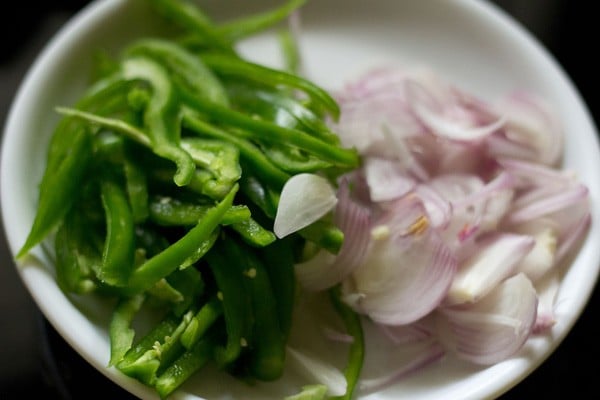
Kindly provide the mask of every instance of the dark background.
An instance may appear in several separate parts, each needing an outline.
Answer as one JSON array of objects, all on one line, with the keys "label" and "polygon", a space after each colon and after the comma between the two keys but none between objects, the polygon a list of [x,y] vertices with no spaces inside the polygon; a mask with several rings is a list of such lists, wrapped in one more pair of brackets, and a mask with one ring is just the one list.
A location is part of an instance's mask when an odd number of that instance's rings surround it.
[{"label": "dark background", "polygon": [[[17,399],[37,397],[40,391],[46,400],[92,398],[125,399],[129,397],[87,364],[62,341],[40,314],[18,277],[7,248],[3,233],[0,231],[0,399]],[[495,0],[497,4],[511,14],[538,38],[565,69],[579,90],[591,111],[597,124],[600,116],[598,82],[597,40],[600,36],[597,29],[596,15],[592,9],[595,2],[560,0]],[[600,355],[600,330],[595,322],[600,304],[599,294],[597,289],[581,318],[562,344],[539,369],[503,397],[504,400],[534,398],[599,398],[597,360]],[[0,18],[0,123],[3,127],[10,103],[27,69],[40,49],[68,18],[89,2],[81,0],[42,2],[11,2],[12,12],[2,11]]]}]

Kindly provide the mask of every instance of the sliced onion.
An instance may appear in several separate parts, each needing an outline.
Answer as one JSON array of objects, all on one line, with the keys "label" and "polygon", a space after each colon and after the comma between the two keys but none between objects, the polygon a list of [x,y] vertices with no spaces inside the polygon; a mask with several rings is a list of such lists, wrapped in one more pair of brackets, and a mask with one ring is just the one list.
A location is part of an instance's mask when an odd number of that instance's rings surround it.
[{"label": "sliced onion", "polygon": [[[519,148],[532,149],[531,156],[525,158],[538,163],[549,165],[556,165],[560,159],[563,147],[563,135],[555,112],[544,99],[529,92],[519,91],[511,94],[500,101],[496,108],[506,119],[506,124],[504,128],[504,138],[509,142],[516,143]],[[523,154],[498,153],[497,156],[508,155],[523,156]]]},{"label": "sliced onion", "polygon": [[530,236],[504,233],[494,233],[481,240],[478,244],[478,251],[466,261],[460,265],[443,304],[451,305],[476,302],[494,288],[500,282],[513,274],[517,265],[529,252],[533,247],[534,241]]},{"label": "sliced onion", "polygon": [[528,278],[523,274],[518,274],[504,281],[482,299],[467,306],[457,307],[440,308],[438,315],[439,338],[447,348],[461,358],[477,364],[490,365],[504,360],[516,354],[531,334],[536,319],[538,302],[536,291]]},{"label": "sliced onion", "polygon": [[337,203],[337,200],[334,187],[324,178],[314,174],[302,173],[292,177],[287,181],[282,190],[276,215],[274,222],[274,232],[280,239],[307,226],[318,220],[334,208]]},{"label": "sliced onion", "polygon": [[354,272],[351,277],[353,284],[345,287],[345,296],[350,305],[360,312],[368,315],[375,321],[387,324],[406,324],[416,321],[438,306],[448,289],[456,269],[456,261],[452,253],[435,230],[429,227],[429,222],[422,203],[415,196],[406,196],[395,203],[395,208],[389,210],[381,219],[381,225],[376,225],[375,239],[365,260]]},{"label": "sliced onion", "polygon": [[414,188],[416,184],[415,180],[406,175],[397,162],[381,158],[369,157],[364,161],[364,168],[366,180],[369,188],[371,200],[375,202],[386,201],[392,200],[401,197],[406,194]]},{"label": "sliced onion", "polygon": [[344,234],[344,241],[338,254],[334,255],[325,250],[320,250],[312,259],[295,265],[295,274],[300,284],[305,288],[312,291],[324,290],[340,282],[348,276],[362,263],[370,245],[370,238],[369,231],[371,224],[371,211],[357,202],[351,196],[349,184],[343,181],[338,192],[339,201],[334,214],[334,221]]},{"label": "sliced onion", "polygon": [[530,280],[535,283],[549,271],[553,268],[556,263],[556,252],[558,239],[555,230],[548,227],[544,227],[540,229],[529,229],[531,225],[522,225],[517,231],[522,234],[530,235],[534,239],[535,243],[531,250],[519,263],[517,267],[517,271],[522,272],[527,275]]},{"label": "sliced onion", "polygon": [[539,335],[548,332],[553,327],[556,322],[556,316],[554,308],[559,287],[560,287],[560,273],[557,269],[552,270],[539,280],[535,285],[538,295],[538,305],[536,321],[532,333]]}]

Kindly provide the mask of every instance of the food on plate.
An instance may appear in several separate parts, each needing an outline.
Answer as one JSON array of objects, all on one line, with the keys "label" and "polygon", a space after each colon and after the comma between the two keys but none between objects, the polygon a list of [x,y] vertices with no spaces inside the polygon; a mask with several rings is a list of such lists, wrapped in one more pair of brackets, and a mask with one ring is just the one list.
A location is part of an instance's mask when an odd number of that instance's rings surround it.
[{"label": "food on plate", "polygon": [[[16,258],[24,258],[40,244],[53,256],[58,286],[69,296],[97,296],[115,305],[108,329],[111,350],[109,366],[153,388],[165,399],[208,363],[245,382],[275,381],[289,368],[306,376],[306,386],[290,389],[289,399],[351,398],[381,388],[443,356],[456,356],[479,365],[494,364],[514,355],[531,335],[547,333],[553,322],[553,296],[559,284],[559,268],[567,264],[590,223],[588,191],[571,173],[560,170],[563,134],[548,105],[530,93],[520,92],[492,104],[445,82],[431,71],[391,67],[369,71],[338,91],[327,91],[299,73],[301,60],[296,41],[301,0],[232,21],[215,22],[193,3],[175,0],[150,0],[147,5],[173,29],[160,36],[137,38],[115,54],[101,56],[89,86],[75,105],[56,105],[61,118],[51,137],[34,224]],[[278,69],[247,60],[235,49],[239,41],[268,29],[278,29],[285,65]],[[342,368],[306,343],[307,331],[317,332],[346,355]],[[366,345],[369,336],[388,350],[387,362],[374,365],[370,359],[382,349]],[[137,320],[150,313],[154,322]]]}]

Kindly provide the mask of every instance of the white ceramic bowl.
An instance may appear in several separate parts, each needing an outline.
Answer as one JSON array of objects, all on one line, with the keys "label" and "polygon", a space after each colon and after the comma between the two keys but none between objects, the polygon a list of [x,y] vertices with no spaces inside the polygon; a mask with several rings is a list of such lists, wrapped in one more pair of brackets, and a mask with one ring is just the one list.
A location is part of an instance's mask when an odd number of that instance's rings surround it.
[{"label": "white ceramic bowl", "polygon": [[[600,156],[596,130],[585,105],[567,76],[547,52],[525,31],[497,8],[483,1],[465,0],[396,1],[391,0],[321,0],[309,2],[303,12],[303,30],[301,48],[309,77],[328,89],[335,89],[370,66],[388,61],[431,66],[445,78],[484,98],[497,96],[515,88],[524,88],[537,92],[556,105],[566,132],[565,166],[575,171],[590,190],[593,218],[590,232],[579,254],[564,277],[557,301],[558,322],[547,337],[531,339],[517,357],[488,368],[475,368],[453,361],[442,362],[382,392],[365,397],[372,400],[476,399],[493,398],[507,391],[539,366],[563,340],[585,307],[598,276],[600,257]],[[59,116],[52,111],[56,105],[70,105],[81,93],[87,81],[92,53],[100,47],[116,51],[132,38],[154,32],[157,26],[142,0],[98,0],[79,13],[51,40],[32,66],[15,98],[6,123],[2,152],[1,177],[2,213],[10,248],[14,253],[23,244],[34,217],[38,185],[43,169],[48,138]],[[56,285],[51,262],[39,251],[40,262],[29,261],[18,267],[19,274],[42,312],[68,343],[90,363],[109,378],[141,398],[157,398],[151,390],[107,367],[109,346],[106,330],[109,313],[107,306],[93,299],[73,301],[66,298]],[[175,398],[240,399],[280,399],[289,381],[287,376],[277,383],[261,385],[251,390],[233,379],[209,370],[187,383]],[[278,3],[272,0],[206,0],[201,3],[208,12],[218,18],[271,6]],[[246,42],[241,51],[249,57],[268,64],[277,64],[278,54],[273,37],[262,36]]]}]

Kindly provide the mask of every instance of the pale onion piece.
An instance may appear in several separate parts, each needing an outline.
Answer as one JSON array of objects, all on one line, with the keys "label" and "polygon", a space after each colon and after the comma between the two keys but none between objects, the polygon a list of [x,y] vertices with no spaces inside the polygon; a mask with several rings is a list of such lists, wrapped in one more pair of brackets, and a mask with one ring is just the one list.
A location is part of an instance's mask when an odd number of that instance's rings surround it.
[{"label": "pale onion piece", "polygon": [[377,326],[383,335],[395,345],[401,345],[421,341],[432,338],[434,335],[435,328],[430,313],[427,316],[410,324],[404,325],[397,325],[377,324]]},{"label": "pale onion piece", "polygon": [[408,195],[396,202],[381,219],[381,224],[374,225],[388,230],[386,235],[377,235],[371,246],[368,254],[364,261],[354,272],[349,279],[352,283],[343,286],[345,300],[359,312],[367,315],[379,323],[398,325],[411,323],[421,318],[437,307],[446,294],[456,271],[456,261],[452,252],[439,236],[436,230],[431,228],[423,206],[417,197]]},{"label": "pale onion piece", "polygon": [[291,368],[295,371],[304,376],[311,383],[318,382],[328,387],[328,395],[333,396],[340,396],[345,394],[347,389],[347,382],[345,376],[339,369],[316,356],[293,348],[289,344],[286,348],[287,358]]},{"label": "pale onion piece", "polygon": [[592,220],[590,209],[587,209],[583,216],[576,219],[574,223],[570,224],[566,230],[564,230],[559,240],[559,245],[556,254],[556,260],[557,264],[561,263],[582,243],[583,239],[587,232]]},{"label": "pale onion piece", "polygon": [[518,224],[535,219],[580,205],[582,200],[585,200],[588,196],[588,188],[582,184],[575,184],[568,187],[561,187],[549,189],[545,188],[539,189],[538,193],[531,192],[524,196],[516,199],[513,208],[507,217],[508,224]]},{"label": "pale onion piece", "polygon": [[[387,356],[383,363],[386,368],[379,368],[377,376],[367,377],[363,376],[358,383],[358,391],[363,395],[380,391],[393,384],[441,359],[446,353],[445,348],[436,341],[428,341],[423,343],[415,344],[411,346],[393,346],[388,348],[386,352]],[[374,375],[373,368],[369,368],[369,375]]]},{"label": "pale onion piece", "polygon": [[464,359],[476,364],[489,365],[497,363],[515,355],[530,336],[536,319],[538,302],[536,291],[531,282],[524,274],[520,273],[503,281],[484,297],[477,302],[459,307],[440,307],[437,316],[437,323],[440,342],[450,351],[454,352],[458,358]]},{"label": "pale onion piece", "polygon": [[555,268],[548,273],[537,282],[535,283],[535,287],[538,294],[538,302],[537,315],[532,334],[543,334],[547,332],[555,325],[556,321],[555,305],[557,296],[561,281],[559,269]]},{"label": "pale onion piece", "polygon": [[334,211],[334,222],[344,234],[344,241],[338,254],[334,255],[322,249],[312,258],[304,262],[295,265],[295,275],[301,286],[310,291],[317,291],[329,288],[340,282],[353,272],[363,260],[368,251],[370,243],[370,236],[369,232],[371,221],[371,215],[370,210],[359,204],[351,198],[348,182],[341,182],[338,194],[339,201]]},{"label": "pale onion piece", "polygon": [[432,91],[432,85],[425,87],[422,82],[418,82],[414,80],[407,80],[405,87],[406,96],[412,109],[422,122],[435,134],[452,140],[465,141],[474,141],[483,139],[499,129],[504,125],[504,119],[499,116],[484,122],[489,116],[486,111],[464,107],[455,96],[456,91],[448,90],[440,84],[436,89],[437,93]]},{"label": "pale onion piece", "polygon": [[532,187],[545,186],[559,186],[568,185],[575,181],[575,177],[573,172],[568,170],[561,170],[537,163],[525,160],[520,160],[507,157],[501,157],[496,159],[502,168],[518,179],[517,186],[520,190]]},{"label": "pale onion piece", "polygon": [[451,203],[436,191],[426,184],[420,184],[416,186],[414,191],[415,195],[419,197],[424,206],[432,226],[438,229],[445,229],[450,222],[453,210]]},{"label": "pale onion piece", "polygon": [[452,305],[476,302],[497,286],[501,281],[514,274],[516,266],[527,255],[534,245],[534,239],[527,235],[521,235],[501,232],[491,234],[480,241],[477,246],[479,250],[468,259],[459,265],[458,269],[444,302],[445,305]]},{"label": "pale onion piece", "polygon": [[327,179],[314,174],[302,173],[291,177],[285,184],[282,190],[276,215],[274,222],[274,232],[278,238],[282,238],[307,226],[318,220],[334,208],[337,203],[337,199],[334,188]]},{"label": "pale onion piece", "polygon": [[406,194],[414,188],[416,184],[415,180],[407,176],[403,171],[398,162],[381,158],[369,157],[364,160],[364,167],[365,177],[369,188],[371,200],[375,202],[388,201],[398,198]]},{"label": "pale onion piece", "polygon": [[529,229],[529,225],[525,224],[519,227],[516,231],[521,234],[528,234],[536,241],[531,251],[518,263],[516,271],[525,273],[531,281],[535,283],[556,265],[556,254],[558,238],[554,229],[547,227],[537,231]]},{"label": "pale onion piece", "polygon": [[[363,327],[365,342],[365,351],[362,371],[357,390],[360,398],[375,391],[379,391],[396,382],[424,368],[442,357],[446,351],[431,334],[416,340],[405,341],[398,343],[383,330],[381,325],[364,318]],[[434,328],[435,319],[431,319],[426,324],[421,321],[417,322],[421,329],[428,330]],[[431,325],[430,328],[423,325]],[[400,331],[403,327],[397,327]]]},{"label": "pale onion piece", "polygon": [[[340,104],[341,112],[339,120],[332,127],[339,135],[341,143],[346,147],[355,147],[361,154],[378,153],[385,150],[387,139],[386,135],[391,134],[397,141],[420,134],[424,130],[422,126],[411,112],[404,98],[397,92],[395,93],[378,93],[357,101],[346,102]],[[383,131],[387,129],[387,134]],[[374,151],[370,149],[378,149]]]},{"label": "pale onion piece", "polygon": [[557,165],[563,150],[564,140],[560,122],[556,117],[556,113],[544,99],[531,93],[520,91],[511,94],[500,101],[496,108],[507,120],[504,129],[507,140],[516,143],[522,147],[532,149],[536,155],[530,160],[547,165]]}]

